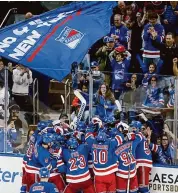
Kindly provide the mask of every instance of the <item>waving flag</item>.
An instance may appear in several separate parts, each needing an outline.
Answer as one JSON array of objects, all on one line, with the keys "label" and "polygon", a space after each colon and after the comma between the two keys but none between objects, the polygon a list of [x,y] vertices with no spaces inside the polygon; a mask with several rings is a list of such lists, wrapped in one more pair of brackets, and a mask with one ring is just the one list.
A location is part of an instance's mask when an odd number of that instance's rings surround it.
[{"label": "waving flag", "polygon": [[74,2],[70,4],[34,17],[28,20],[23,21],[0,30],[0,56],[4,57],[10,60],[26,66],[42,73],[50,77],[60,81],[71,72],[71,64],[75,62],[79,63],[84,57],[90,47],[99,39],[109,33],[110,29],[110,18],[112,14],[112,9],[116,2],[107,2]]}]

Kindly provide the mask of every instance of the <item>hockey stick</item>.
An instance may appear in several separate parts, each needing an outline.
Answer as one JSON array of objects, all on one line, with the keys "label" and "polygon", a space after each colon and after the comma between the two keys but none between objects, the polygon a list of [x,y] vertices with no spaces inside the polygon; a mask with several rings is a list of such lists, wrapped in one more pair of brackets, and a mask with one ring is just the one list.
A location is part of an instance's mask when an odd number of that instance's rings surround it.
[{"label": "hockey stick", "polygon": [[128,178],[127,185],[127,189],[126,193],[129,193],[130,191],[130,171],[131,167],[130,169],[131,161],[132,147],[132,141],[127,155],[128,157],[128,159],[130,162],[128,166]]},{"label": "hockey stick", "polygon": [[59,118],[60,119],[62,115],[62,113],[64,109],[64,102],[65,104],[63,95],[60,95],[62,102],[63,105],[62,108]]},{"label": "hockey stick", "polygon": [[83,115],[86,105],[86,100],[85,99],[78,90],[75,90],[74,93],[76,97],[80,100],[81,104],[77,117],[75,117],[70,126],[74,128],[71,129],[75,130],[79,121],[80,121]]}]

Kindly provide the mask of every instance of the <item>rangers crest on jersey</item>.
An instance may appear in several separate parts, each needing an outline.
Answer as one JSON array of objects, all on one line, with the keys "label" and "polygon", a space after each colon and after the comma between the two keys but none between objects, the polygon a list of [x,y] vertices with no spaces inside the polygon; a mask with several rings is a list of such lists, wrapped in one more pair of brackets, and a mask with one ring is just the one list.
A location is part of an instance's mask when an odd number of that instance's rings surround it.
[{"label": "rangers crest on jersey", "polygon": [[45,163],[48,163],[49,161],[49,159],[47,157],[45,160]]},{"label": "rangers crest on jersey", "polygon": [[67,25],[62,31],[60,34],[55,40],[60,42],[64,44],[70,48],[71,49],[75,49],[77,46],[81,41],[84,35],[84,34],[79,31],[76,30],[68,27]]}]

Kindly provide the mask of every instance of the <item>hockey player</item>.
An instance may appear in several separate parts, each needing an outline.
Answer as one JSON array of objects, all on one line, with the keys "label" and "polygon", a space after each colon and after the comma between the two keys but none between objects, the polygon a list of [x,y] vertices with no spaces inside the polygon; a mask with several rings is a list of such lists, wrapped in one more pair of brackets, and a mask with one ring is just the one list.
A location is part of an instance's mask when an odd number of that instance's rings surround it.
[{"label": "hockey player", "polygon": [[115,150],[115,154],[119,162],[118,168],[118,172],[116,172],[116,181],[117,193],[124,193],[128,192],[133,193],[137,193],[138,187],[138,183],[136,173],[136,155],[135,157],[136,148],[140,141],[140,138],[136,136],[134,140],[134,138],[135,134],[131,133],[127,135],[128,139],[133,141],[129,141],[127,140],[120,146]]},{"label": "hockey player", "polygon": [[74,134],[74,135],[77,139],[79,143],[80,144],[85,143],[85,133],[87,126],[84,121],[79,121],[77,125],[77,130]]},{"label": "hockey player", "polygon": [[53,134],[54,138],[55,138],[53,144],[50,149],[51,157],[51,163],[52,167],[50,173],[49,182],[55,184],[59,191],[59,193],[62,193],[64,191],[65,185],[63,178],[61,174],[66,172],[66,168],[63,161],[62,160],[62,149],[59,144],[58,142],[59,138],[59,135],[55,134]]},{"label": "hockey player", "polygon": [[42,138],[41,135],[42,132],[41,131],[45,129],[50,123],[49,121],[40,121],[37,125],[37,130],[35,130],[35,131],[30,138],[29,143],[28,141],[28,146],[27,151],[24,157],[23,158],[23,164],[22,168],[23,172],[22,180],[21,193],[26,193],[26,188],[28,183],[28,179],[26,177],[26,169],[25,169],[28,162],[31,159],[32,153],[33,155],[35,144],[38,142],[36,141],[40,142]]},{"label": "hockey player", "polygon": [[86,140],[86,141],[91,148],[92,157],[92,161],[94,166],[93,169],[95,176],[94,185],[95,183],[95,188],[97,193],[106,192],[115,192],[116,190],[115,177],[115,173],[118,169],[117,163],[113,153],[117,146],[119,146],[123,141],[123,137],[121,133],[120,135],[118,131],[116,128],[116,132],[112,130],[115,128],[113,128],[110,133],[112,138],[110,139],[108,138],[106,132],[105,134],[104,130],[99,132],[97,136],[94,139],[94,136],[90,135]]},{"label": "hockey player", "polygon": [[[111,140],[107,139],[107,137],[106,133],[100,131],[93,142],[92,147],[92,155],[94,167],[93,169],[95,176],[94,180],[95,188],[97,193],[108,192],[116,192],[116,182],[115,173],[118,169],[117,163],[113,153],[116,148],[118,144],[115,140]],[[118,138],[120,137],[121,141],[119,145],[121,144],[123,139],[122,139],[119,135]]]},{"label": "hockey player", "polygon": [[136,148],[136,152],[137,170],[137,175],[139,188],[139,192],[142,193],[148,193],[149,191],[148,184],[149,186],[149,174],[151,170],[152,166],[152,159],[151,152],[148,145],[146,137],[144,137],[148,135],[146,128],[142,127],[142,124],[138,121],[133,121],[131,126],[135,129],[136,129],[136,135],[140,137],[141,141],[140,142]]},{"label": "hockey player", "polygon": [[50,171],[52,167],[51,162],[50,155],[51,157],[51,155],[49,151],[50,148],[54,139],[52,135],[53,134],[46,134],[42,135],[42,141],[39,141],[41,142],[35,144],[34,150],[32,154],[30,161],[29,159],[28,161],[25,168],[26,173],[27,185],[27,193],[29,190],[31,185],[34,184],[38,176],[37,176],[39,172],[40,168],[45,167],[47,167]]},{"label": "hockey player", "polygon": [[68,148],[63,150],[63,159],[65,163],[67,168],[66,175],[66,180],[68,183],[64,191],[64,193],[76,193],[81,190],[82,190],[86,193],[95,193],[94,187],[88,167],[88,157],[89,149],[87,145],[85,144],[83,144],[79,145],[76,139],[77,138],[71,138],[67,141],[68,147]]},{"label": "hockey player", "polygon": [[40,182],[33,184],[30,189],[29,193],[40,193],[44,192],[49,193],[59,193],[58,189],[57,188],[53,183],[49,183],[48,181],[50,174],[49,170],[46,168],[44,167],[40,169],[39,172]]}]

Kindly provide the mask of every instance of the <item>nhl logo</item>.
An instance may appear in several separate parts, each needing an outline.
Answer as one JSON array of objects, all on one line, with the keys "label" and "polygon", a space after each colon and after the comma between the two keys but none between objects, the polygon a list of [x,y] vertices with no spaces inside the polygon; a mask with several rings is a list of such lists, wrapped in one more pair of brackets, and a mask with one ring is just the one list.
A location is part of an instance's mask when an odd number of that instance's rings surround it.
[{"label": "nhl logo", "polygon": [[55,40],[60,42],[64,44],[70,48],[71,49],[75,49],[77,46],[81,41],[84,35],[84,34],[79,31],[76,30],[68,27],[66,26],[62,31],[60,34]]}]

